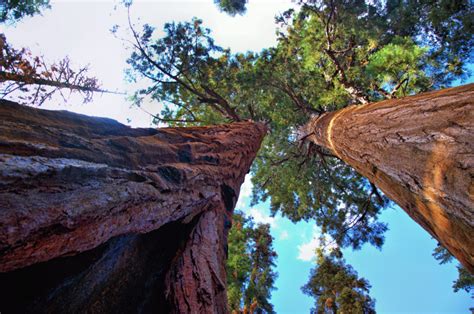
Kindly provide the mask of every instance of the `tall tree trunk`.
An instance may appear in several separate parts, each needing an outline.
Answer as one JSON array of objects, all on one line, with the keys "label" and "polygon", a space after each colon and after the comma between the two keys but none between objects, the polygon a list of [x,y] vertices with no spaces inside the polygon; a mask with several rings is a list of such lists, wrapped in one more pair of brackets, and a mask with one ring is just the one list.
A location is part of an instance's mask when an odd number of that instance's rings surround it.
[{"label": "tall tree trunk", "polygon": [[206,127],[147,129],[132,129],[109,119],[89,117],[72,113],[34,109],[0,99],[0,296],[0,312],[118,312],[227,313],[225,260],[227,252],[227,233],[231,225],[231,216],[243,181],[265,133],[265,125],[248,122]]},{"label": "tall tree trunk", "polygon": [[311,135],[308,139],[330,151],[351,166],[377,186],[454,255],[470,272],[474,272],[474,83],[464,86],[426,93],[401,99],[348,107],[313,119],[306,127],[306,132]]}]

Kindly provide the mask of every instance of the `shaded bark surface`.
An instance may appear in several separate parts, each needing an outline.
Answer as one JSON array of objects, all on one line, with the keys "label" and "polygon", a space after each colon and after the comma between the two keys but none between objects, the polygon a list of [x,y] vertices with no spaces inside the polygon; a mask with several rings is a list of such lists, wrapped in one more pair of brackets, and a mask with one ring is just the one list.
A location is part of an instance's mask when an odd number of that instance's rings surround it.
[{"label": "shaded bark surface", "polygon": [[307,138],[326,148],[351,166],[377,186],[454,255],[470,272],[474,272],[474,84],[427,93],[401,99],[350,107],[315,118],[306,127],[306,132],[313,134]]},{"label": "shaded bark surface", "polygon": [[227,250],[227,232],[231,225],[231,216],[242,183],[266,131],[264,125],[248,122],[206,127],[149,129],[132,129],[109,119],[89,117],[72,113],[35,109],[0,100],[0,290],[5,299],[0,305],[1,312],[125,312],[226,313],[225,271],[224,267]]},{"label": "shaded bark surface", "polygon": [[115,237],[98,247],[74,256],[58,258],[9,272],[0,274],[0,292],[2,296],[0,307],[3,313],[152,313],[169,313],[174,312],[165,296],[165,277],[176,254],[182,247],[194,224],[183,224],[175,221],[147,234],[132,234]]}]

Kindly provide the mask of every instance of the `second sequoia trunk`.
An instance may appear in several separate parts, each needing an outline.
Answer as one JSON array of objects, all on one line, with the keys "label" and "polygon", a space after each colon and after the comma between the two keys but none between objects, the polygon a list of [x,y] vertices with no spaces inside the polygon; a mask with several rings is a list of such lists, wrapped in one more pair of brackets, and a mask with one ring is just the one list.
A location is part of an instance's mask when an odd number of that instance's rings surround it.
[{"label": "second sequoia trunk", "polygon": [[305,127],[309,140],[328,149],[371,181],[402,208],[456,257],[470,272],[474,271],[474,84],[427,93],[401,99],[350,107],[315,118]]},{"label": "second sequoia trunk", "polygon": [[96,118],[65,112],[39,110],[0,100],[0,296],[0,313],[52,313],[223,313],[227,312],[225,261],[227,252],[227,233],[231,225],[231,217],[241,185],[265,134],[265,127],[261,124],[248,122],[206,127],[147,129],[132,129],[109,119]]}]

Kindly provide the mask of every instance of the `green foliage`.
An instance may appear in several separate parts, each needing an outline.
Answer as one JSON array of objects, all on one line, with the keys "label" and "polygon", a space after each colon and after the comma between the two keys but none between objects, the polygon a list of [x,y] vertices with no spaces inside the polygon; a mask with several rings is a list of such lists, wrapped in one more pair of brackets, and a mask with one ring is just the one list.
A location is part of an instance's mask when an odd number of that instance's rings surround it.
[{"label": "green foliage", "polygon": [[227,288],[229,311],[239,313],[252,309],[251,313],[274,313],[272,304],[269,302],[276,275],[273,269],[275,265],[275,260],[277,256],[273,249],[272,244],[273,239],[270,234],[269,225],[265,224],[254,225],[252,221],[247,218],[241,213],[235,213],[233,217],[233,226],[230,231],[228,236],[229,248],[229,254],[227,264]]},{"label": "green foliage", "polygon": [[315,308],[312,309],[311,313],[363,313],[367,314],[371,313],[375,313],[375,301],[368,295],[370,287],[368,281],[363,278],[359,278],[356,271],[349,265],[347,265],[338,252],[334,252],[328,255],[324,255],[320,249],[317,253],[317,264],[311,271],[308,283],[302,287],[302,291],[306,294],[315,298]]},{"label": "green foliage", "polygon": [[[355,249],[360,249],[364,243],[369,242],[377,247],[381,247],[384,240],[383,234],[387,228],[385,224],[376,221],[380,208],[384,206],[385,198],[370,190],[370,185],[353,170],[337,159],[325,157],[316,153],[306,157],[300,153],[296,147],[287,147],[289,141],[279,142],[278,138],[283,138],[278,134],[270,134],[264,141],[261,157],[256,160],[254,166],[254,179],[256,192],[253,202],[270,200],[270,208],[273,213],[280,212],[295,222],[301,220],[314,220],[324,234],[328,234],[341,247],[351,246]],[[278,151],[287,153],[282,156],[278,155]]]},{"label": "green foliage", "polygon": [[414,38],[417,43],[429,48],[428,55],[433,69],[429,75],[441,83],[438,87],[446,86],[456,77],[463,76],[465,72],[464,68],[465,64],[473,61],[472,56],[474,15],[472,8],[472,1],[466,0],[406,0],[402,1],[396,0],[388,0],[386,4],[384,15],[389,32],[403,36]]},{"label": "green foliage", "polygon": [[[238,115],[234,103],[239,103],[243,96],[237,84],[233,84],[236,80],[240,80],[239,71],[254,59],[253,54],[232,56],[229,51],[217,46],[209,35],[210,31],[202,27],[202,21],[195,18],[192,22],[180,23],[166,23],[165,28],[166,37],[159,39],[152,39],[153,28],[146,24],[140,37],[136,36],[137,48],[127,61],[134,71],[129,70],[129,78],[135,80],[138,75],[150,79],[153,83],[150,87],[137,91],[133,98],[134,103],[138,105],[147,97],[165,104],[165,108],[162,113],[163,117],[157,119],[177,124],[181,122],[206,124],[222,122],[228,119],[237,119]],[[201,110],[203,104],[208,105],[210,110]]]},{"label": "green foliage", "polygon": [[453,291],[457,292],[462,289],[469,293],[472,289],[474,292],[474,276],[468,272],[469,271],[462,266],[460,265],[457,266],[459,277],[458,275],[458,279],[454,282],[453,287]]},{"label": "green foliage", "polygon": [[[197,19],[189,23],[167,24],[164,37],[155,39],[152,27],[146,25],[140,34],[134,32],[136,42],[135,49],[129,60],[129,75],[130,79],[145,78],[151,81],[150,87],[137,91],[133,100],[138,104],[146,96],[165,105],[165,109],[157,116],[157,121],[175,125],[201,125],[249,119],[265,122],[270,130],[252,167],[254,188],[253,202],[270,200],[272,213],[278,212],[294,221],[312,220],[341,247],[359,248],[367,242],[379,247],[383,244],[383,235],[388,226],[376,220],[381,210],[387,206],[388,200],[369,182],[324,149],[299,140],[299,129],[312,117],[350,105],[413,94],[444,86],[464,74],[464,61],[470,54],[472,43],[472,25],[470,4],[461,1],[453,6],[444,1],[388,1],[386,6],[377,1],[366,2],[362,0],[321,0],[300,2],[300,10],[288,10],[278,18],[279,28],[278,44],[259,53],[234,54],[215,45],[208,30]],[[446,28],[455,20],[456,28]],[[415,9],[405,11],[405,4]]]},{"label": "green foliage", "polygon": [[214,0],[215,4],[217,5],[220,10],[232,16],[234,16],[237,14],[244,14],[246,11],[246,6],[247,0]]},{"label": "green foliage", "polygon": [[437,247],[434,250],[432,254],[435,259],[439,261],[440,264],[444,264],[452,262],[454,257],[449,253],[449,251],[440,244],[438,243]]},{"label": "green foliage", "polygon": [[[464,290],[469,293],[472,290],[474,293],[474,276],[467,271],[460,263],[457,267],[458,271],[458,278],[454,281],[453,285],[453,289],[456,293],[460,290]],[[451,263],[455,258],[450,254],[448,250],[438,243],[437,247],[434,250],[433,255],[437,261],[438,260],[440,264]]]},{"label": "green foliage", "polygon": [[427,49],[416,45],[411,38],[405,37],[395,37],[391,42],[372,54],[369,58],[366,68],[367,76],[377,85],[389,90],[393,90],[398,84],[402,83],[401,88],[397,89],[394,96],[405,96],[407,92],[416,93],[430,84],[429,78],[426,72],[420,71],[427,62]]},{"label": "green foliage", "polygon": [[32,16],[41,12],[42,9],[50,8],[49,0],[2,0],[0,3],[0,23],[4,23],[6,22],[13,23],[27,16]]}]

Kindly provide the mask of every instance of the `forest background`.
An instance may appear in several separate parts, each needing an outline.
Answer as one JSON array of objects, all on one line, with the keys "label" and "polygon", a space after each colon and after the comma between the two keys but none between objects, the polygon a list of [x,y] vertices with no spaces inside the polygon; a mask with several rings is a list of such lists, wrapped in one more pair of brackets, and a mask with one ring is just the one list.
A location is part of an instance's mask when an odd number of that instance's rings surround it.
[{"label": "forest background", "polygon": [[[437,243],[396,206],[382,212],[380,220],[389,224],[389,230],[385,235],[386,241],[381,251],[365,244],[360,251],[343,250],[347,262],[355,267],[360,276],[369,280],[372,286],[370,295],[377,300],[376,309],[380,312],[465,312],[472,301],[464,290],[454,295],[451,286],[458,274],[454,263],[440,266],[431,254]],[[0,26],[11,44],[16,47],[29,47],[35,55],[43,55],[50,60],[56,60],[68,55],[76,65],[89,64],[92,72],[106,88],[132,92],[139,88],[123,81],[123,74],[130,51],[125,50],[122,42],[113,37],[109,30],[114,24],[123,24],[126,19],[126,12],[111,3],[83,3],[71,1],[51,2],[51,9],[43,11],[43,16],[37,16],[19,21],[14,27]],[[155,3],[135,3],[132,11],[134,17],[140,17],[142,21],[154,25],[159,33],[167,21],[189,21],[195,16],[203,19],[205,27],[212,29],[212,36],[218,45],[231,48],[233,52],[259,51],[276,44],[274,16],[279,15],[294,4],[290,2],[277,2],[253,1],[249,3],[246,15],[231,17],[219,11],[211,1],[186,1],[164,2],[159,1]],[[279,274],[271,300],[277,313],[306,313],[315,302],[300,292],[300,287],[307,281],[309,270],[312,265],[320,231],[312,222],[300,222],[294,224],[279,214],[271,218],[268,202],[250,207],[251,182],[246,179],[236,208],[253,217],[255,222],[269,223],[274,240],[274,247],[278,255],[276,270]],[[142,110],[134,107],[120,95],[96,95],[92,103],[80,105],[80,99],[70,99],[66,105],[58,100],[46,102],[42,107],[46,109],[64,109],[96,116],[107,116],[133,126],[147,127],[152,125],[152,118],[146,112],[158,112],[162,109],[156,102],[142,103]],[[472,82],[471,76],[462,83]]]}]

